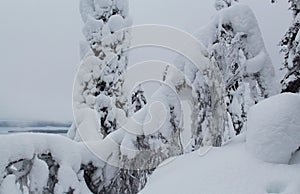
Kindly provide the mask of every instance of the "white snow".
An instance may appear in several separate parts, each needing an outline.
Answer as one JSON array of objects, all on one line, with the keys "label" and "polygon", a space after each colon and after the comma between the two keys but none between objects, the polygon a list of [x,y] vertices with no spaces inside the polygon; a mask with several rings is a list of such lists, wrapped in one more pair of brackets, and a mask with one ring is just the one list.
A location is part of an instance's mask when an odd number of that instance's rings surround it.
[{"label": "white snow", "polygon": [[84,140],[87,141],[92,141],[99,140],[103,139],[102,135],[98,131],[99,128],[100,130],[100,122],[98,118],[97,112],[93,109],[89,108],[79,108],[81,109],[74,110],[76,115],[76,121],[77,131],[74,136],[73,134],[75,140],[78,141]]},{"label": "white snow", "polygon": [[251,108],[248,116],[247,137],[247,149],[258,158],[266,162],[282,163],[285,164],[289,163],[293,153],[300,147],[300,95],[296,94],[281,94],[263,101]]},{"label": "white snow", "polygon": [[250,74],[258,73],[259,72],[264,68],[263,64],[266,64],[268,57],[267,53],[265,51],[261,51],[258,55],[250,59],[245,62],[246,72]]},{"label": "white snow", "polygon": [[118,15],[113,15],[115,16],[111,16],[108,21],[108,24],[110,28],[111,32],[116,32],[120,30],[124,27],[124,20],[122,16]]},{"label": "white snow", "polygon": [[14,194],[22,194],[20,190],[18,188],[15,182],[16,180],[16,179],[15,175],[8,175],[3,181],[0,188],[0,193],[7,194],[5,193]]},{"label": "white snow", "polygon": [[68,165],[65,164],[61,165],[58,171],[58,178],[59,182],[55,185],[55,190],[54,188],[55,193],[59,194],[62,193],[66,193],[68,192],[70,188],[74,189],[76,194],[80,194],[81,188],[82,186],[79,181],[77,176],[77,172],[73,172],[75,171],[67,164]]},{"label": "white snow", "polygon": [[[117,57],[127,45],[118,45],[117,49],[108,48],[113,43],[124,40],[125,32],[117,32],[127,25],[130,20],[126,17],[128,12],[128,0],[81,0],[81,12],[84,23],[83,33],[91,45],[98,44],[106,56],[103,61],[94,56],[86,56],[90,49],[85,45],[82,51],[83,62],[74,89],[74,105],[76,118],[69,135],[76,140],[84,139],[89,142],[79,143],[57,135],[39,135],[23,134],[0,137],[0,193],[8,193],[17,194],[21,193],[16,182],[16,175],[5,175],[7,166],[12,162],[25,159],[33,162],[32,168],[29,175],[30,183],[30,190],[41,193],[47,183],[49,171],[46,163],[42,160],[37,158],[38,154],[49,153],[59,165],[57,176],[58,181],[55,187],[55,193],[59,194],[68,192],[73,188],[75,193],[90,193],[84,180],[81,165],[86,164],[95,159],[83,144],[94,145],[103,160],[107,160],[108,164],[120,165],[122,158],[134,159],[139,151],[135,144],[137,135],[148,135],[158,133],[168,140],[173,138],[172,130],[174,126],[167,122],[172,119],[179,131],[182,126],[181,103],[174,88],[163,86],[150,98],[149,104],[131,118],[128,129],[122,128],[112,132],[104,139],[100,132],[100,117],[107,116],[107,120],[121,117],[125,121],[125,112],[115,107],[115,99],[103,94],[94,97],[96,90],[94,81],[103,74],[102,80],[109,84],[115,82],[119,77],[112,74],[111,70],[126,62],[125,55],[118,63]],[[295,194],[300,193],[300,153],[295,151],[300,147],[300,95],[288,94],[283,94],[264,101],[252,108],[249,115],[248,133],[235,138],[223,148],[203,147],[197,152],[168,160],[157,169],[146,187],[141,193],[186,193],[190,194],[197,193],[211,194],[215,193],[244,194],[276,193]],[[250,57],[245,62],[245,68],[248,74],[261,73],[266,80],[266,85],[271,86],[273,71],[270,59],[265,49],[258,26],[253,13],[247,6],[237,5],[227,9],[221,10],[228,5],[220,0],[215,4],[220,11],[208,27],[197,35],[209,49],[215,35],[216,27],[232,22],[234,30],[238,33],[247,33],[247,38],[250,43],[248,48]],[[180,76],[175,74],[166,80],[173,86],[179,86],[182,81],[186,81],[187,85],[200,92],[205,80],[197,68],[191,62],[179,60],[179,69],[185,74]],[[113,180],[116,174],[115,169],[108,168],[99,162],[93,161],[97,166],[97,178],[109,180]],[[98,18],[114,6],[120,9],[120,15],[109,16],[107,23]],[[165,145],[159,139],[152,138],[149,142],[150,150],[154,152]],[[210,65],[205,49],[201,47],[198,54],[204,64]],[[182,94],[189,95],[187,99],[193,98],[192,89],[181,90]],[[102,69],[110,63],[112,69]],[[109,113],[104,113],[103,108],[107,108]],[[240,102],[236,101],[236,106],[231,108],[237,108]],[[110,183],[104,181],[100,183],[105,185]],[[204,137],[204,141],[211,138]],[[109,36],[103,40],[103,36]],[[232,3],[235,1],[227,0]]]},{"label": "white snow", "polygon": [[243,135],[235,138],[227,145],[221,148],[213,148],[203,151],[204,155],[202,156],[197,152],[171,159],[166,162],[159,167],[150,178],[145,188],[139,194],[151,194],[155,193],[172,194],[181,194],[185,193],[190,194],[263,194],[271,193],[294,194],[300,194],[300,165],[281,165],[263,162],[255,158],[247,152],[245,144],[245,136]]},{"label": "white snow", "polygon": [[94,5],[94,0],[81,0],[80,3],[80,10],[81,16],[83,21],[86,22],[89,15],[94,12],[94,8],[93,3]]},{"label": "white snow", "polygon": [[129,3],[128,0],[114,0],[116,1],[116,5],[118,8],[118,9],[128,12]]},{"label": "white snow", "polygon": [[134,159],[139,152],[134,144],[134,143],[136,140],[136,136],[129,133],[127,133],[123,139],[120,146],[120,152],[121,152],[123,156],[125,156],[129,159]]},{"label": "white snow", "polygon": [[30,191],[33,191],[37,193],[42,193],[44,185],[47,185],[48,177],[49,172],[47,164],[43,161],[37,158],[35,158],[34,161],[30,174],[29,178],[30,180]]},{"label": "white snow", "polygon": [[60,166],[58,174],[58,183],[55,187],[55,194],[60,194],[69,190],[69,188],[75,189],[74,193],[88,193],[87,187],[84,180],[80,174],[81,164],[86,164],[92,161],[96,163],[100,162],[85,148],[83,143],[78,143],[60,135],[29,134],[16,134],[12,135],[6,135],[0,136],[0,175],[1,173],[0,182],[0,194],[17,194],[21,193],[19,187],[16,183],[17,176],[22,175],[16,171],[16,174],[5,176],[6,172],[6,167],[12,162],[23,160],[33,160],[33,165],[28,176],[30,185],[28,189],[41,193],[43,189],[47,184],[49,173],[47,164],[43,161],[36,158],[37,155],[51,153],[52,157]]},{"label": "white snow", "polygon": [[87,20],[83,28],[83,34],[88,41],[92,40],[97,41],[101,41],[102,37],[101,36],[101,30],[104,24],[102,20],[97,20],[90,16],[87,16]]},{"label": "white snow", "polygon": [[105,9],[109,8],[112,4],[112,0],[94,0],[95,7],[97,7]]},{"label": "white snow", "polygon": [[[260,80],[263,84],[265,88],[266,92],[269,96],[276,94],[279,90],[275,84],[274,79],[275,73],[273,65],[271,60],[265,47],[261,32],[258,23],[254,14],[252,10],[248,6],[241,4],[237,4],[231,0],[229,1],[234,4],[230,7],[222,9],[215,15],[208,25],[204,26],[196,33],[196,37],[200,40],[209,51],[211,50],[217,36],[216,31],[221,28],[223,24],[232,24],[233,30],[238,34],[243,34],[247,35],[247,53],[248,59],[243,66],[244,66],[247,72],[251,75],[258,72],[261,76]],[[215,2],[218,4],[223,4],[225,0],[220,0]]]}]

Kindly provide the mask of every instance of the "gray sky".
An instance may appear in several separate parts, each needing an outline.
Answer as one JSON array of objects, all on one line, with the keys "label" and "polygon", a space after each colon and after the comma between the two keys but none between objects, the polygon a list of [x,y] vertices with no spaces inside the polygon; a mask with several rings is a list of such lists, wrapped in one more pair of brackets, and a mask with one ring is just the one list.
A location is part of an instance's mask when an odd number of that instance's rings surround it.
[{"label": "gray sky", "polygon": [[[79,59],[79,41],[83,39],[81,32],[81,21],[78,8],[78,0],[0,0],[0,7],[0,119],[45,120],[72,120],[72,89],[73,81]],[[207,23],[214,13],[213,0],[130,0],[132,17],[135,24],[167,24],[185,30],[191,33]],[[286,30],[291,20],[288,10],[287,0],[283,0],[274,5],[268,0],[240,0],[251,6],[257,17],[266,45],[274,64],[278,68],[282,60],[278,53],[279,49],[276,45]]]}]

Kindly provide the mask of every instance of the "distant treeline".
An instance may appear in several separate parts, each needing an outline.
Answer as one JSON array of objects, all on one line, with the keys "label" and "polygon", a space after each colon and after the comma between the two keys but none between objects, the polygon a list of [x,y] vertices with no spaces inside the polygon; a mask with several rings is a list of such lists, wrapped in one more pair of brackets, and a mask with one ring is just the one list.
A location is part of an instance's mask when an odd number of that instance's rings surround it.
[{"label": "distant treeline", "polygon": [[7,120],[3,121],[0,120],[0,127],[34,127],[62,127],[67,128],[71,126],[72,122],[64,122],[46,121],[5,121]]},{"label": "distant treeline", "polygon": [[65,134],[69,131],[67,130],[61,130],[57,129],[59,130],[32,130],[16,131],[13,130],[7,132],[9,133],[41,133],[56,134]]}]

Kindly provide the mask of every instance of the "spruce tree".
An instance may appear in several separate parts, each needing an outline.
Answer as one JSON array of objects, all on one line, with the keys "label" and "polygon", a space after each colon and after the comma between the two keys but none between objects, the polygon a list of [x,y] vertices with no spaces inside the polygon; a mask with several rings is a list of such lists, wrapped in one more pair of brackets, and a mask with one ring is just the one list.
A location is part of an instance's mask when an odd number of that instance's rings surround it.
[{"label": "spruce tree", "polygon": [[[246,120],[246,116],[248,107],[257,102],[274,94],[273,85],[274,68],[264,46],[263,40],[253,12],[247,6],[238,4],[238,1],[216,0],[215,7],[218,12],[210,25],[199,33],[200,40],[204,42],[209,52],[212,62],[216,63],[222,72],[227,94],[226,97],[227,110],[229,114],[235,131],[238,135],[243,128]],[[214,29],[216,29],[214,34],[212,34],[211,41],[204,40],[206,31]],[[243,23],[249,26],[242,26],[233,16],[238,17],[243,18],[248,21]],[[246,98],[251,99],[251,104],[247,104],[246,101],[250,102]]]},{"label": "spruce tree", "polygon": [[292,23],[290,27],[280,42],[281,50],[281,51],[284,55],[284,60],[283,67],[282,69],[286,70],[286,73],[284,77],[281,81],[282,85],[282,92],[286,92],[299,93],[300,91],[300,47],[299,43],[300,39],[299,37],[300,21],[299,17],[300,15],[300,1],[298,0],[289,0],[290,5],[290,9],[293,13],[293,19]]}]

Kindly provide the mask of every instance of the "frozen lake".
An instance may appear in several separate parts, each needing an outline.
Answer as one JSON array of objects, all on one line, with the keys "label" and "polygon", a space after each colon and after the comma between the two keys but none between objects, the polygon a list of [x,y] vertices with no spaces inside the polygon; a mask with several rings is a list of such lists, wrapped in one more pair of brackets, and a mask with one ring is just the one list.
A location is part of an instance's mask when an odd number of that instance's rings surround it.
[{"label": "frozen lake", "polygon": [[70,122],[57,122],[37,121],[0,121],[0,134],[22,133],[26,132],[27,133],[42,133],[61,134],[66,134],[71,124]]},{"label": "frozen lake", "polygon": [[45,133],[62,134],[66,134],[69,128],[57,127],[0,127],[0,134],[4,134],[19,133],[27,132],[36,133]]}]

